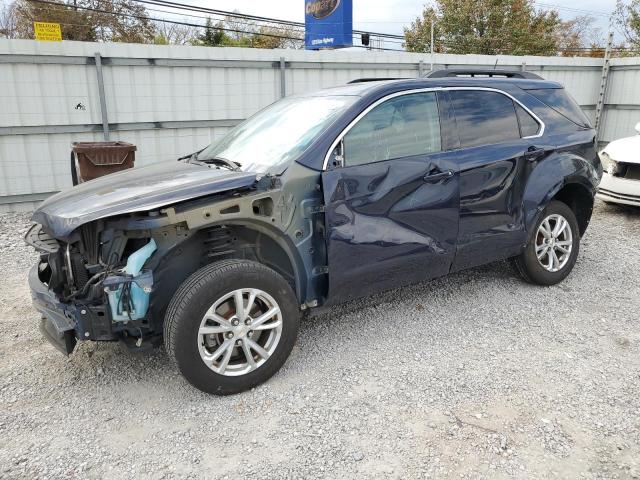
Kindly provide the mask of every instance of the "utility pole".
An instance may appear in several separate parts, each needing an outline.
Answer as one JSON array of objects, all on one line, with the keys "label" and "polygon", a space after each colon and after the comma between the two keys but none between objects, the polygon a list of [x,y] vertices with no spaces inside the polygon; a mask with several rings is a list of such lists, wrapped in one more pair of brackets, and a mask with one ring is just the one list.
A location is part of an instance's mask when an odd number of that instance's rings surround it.
[{"label": "utility pole", "polygon": [[434,31],[435,21],[432,17],[431,22],[431,34],[430,45],[431,61],[430,70],[433,71],[434,69]]}]

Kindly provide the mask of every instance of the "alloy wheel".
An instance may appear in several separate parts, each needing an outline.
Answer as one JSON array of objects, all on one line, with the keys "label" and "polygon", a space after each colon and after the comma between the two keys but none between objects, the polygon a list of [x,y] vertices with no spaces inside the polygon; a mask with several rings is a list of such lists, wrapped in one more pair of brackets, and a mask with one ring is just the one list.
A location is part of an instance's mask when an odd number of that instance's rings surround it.
[{"label": "alloy wheel", "polygon": [[265,363],[275,351],[281,338],[283,324],[281,311],[276,301],[267,293],[258,289],[246,288],[232,291],[219,298],[206,312],[199,327],[197,339],[199,352],[204,363],[217,374],[228,376],[240,376],[255,370]]},{"label": "alloy wheel", "polygon": [[557,272],[563,268],[568,262],[571,256],[573,245],[573,234],[570,224],[562,215],[557,214],[553,214],[546,217],[539,226],[536,234],[535,247],[535,252],[540,265],[548,271],[553,272]]}]

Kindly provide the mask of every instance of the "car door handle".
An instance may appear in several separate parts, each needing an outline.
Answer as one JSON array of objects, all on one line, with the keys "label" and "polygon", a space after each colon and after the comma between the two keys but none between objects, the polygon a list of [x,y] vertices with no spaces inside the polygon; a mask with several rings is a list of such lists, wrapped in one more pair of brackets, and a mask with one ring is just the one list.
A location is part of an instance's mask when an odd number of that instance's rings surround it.
[{"label": "car door handle", "polygon": [[524,158],[530,161],[534,161],[538,159],[543,156],[546,152],[544,148],[536,147],[534,146],[530,146],[524,153]]},{"label": "car door handle", "polygon": [[451,178],[454,174],[455,173],[451,170],[446,170],[448,171],[437,173],[433,173],[427,174],[422,178],[426,182],[436,182],[445,179]]}]

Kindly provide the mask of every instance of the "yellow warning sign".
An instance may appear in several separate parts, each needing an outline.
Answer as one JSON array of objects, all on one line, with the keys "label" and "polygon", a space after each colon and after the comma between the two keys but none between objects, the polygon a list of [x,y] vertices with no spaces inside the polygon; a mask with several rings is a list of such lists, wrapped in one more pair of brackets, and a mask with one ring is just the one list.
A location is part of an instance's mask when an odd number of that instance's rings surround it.
[{"label": "yellow warning sign", "polygon": [[60,23],[34,22],[34,31],[36,40],[45,41],[62,41],[62,37]]}]

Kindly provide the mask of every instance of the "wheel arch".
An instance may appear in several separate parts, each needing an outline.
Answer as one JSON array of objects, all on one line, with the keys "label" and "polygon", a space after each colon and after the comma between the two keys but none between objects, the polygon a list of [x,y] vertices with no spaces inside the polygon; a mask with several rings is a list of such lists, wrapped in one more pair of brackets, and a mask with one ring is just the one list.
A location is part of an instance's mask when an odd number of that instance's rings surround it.
[{"label": "wheel arch", "polygon": [[275,227],[265,222],[244,219],[217,222],[195,230],[191,235],[177,242],[160,257],[156,259],[156,266],[154,270],[154,289],[151,295],[151,308],[153,317],[160,327],[167,307],[176,290],[190,275],[204,266],[219,261],[233,259],[247,259],[256,261],[276,271],[290,283],[299,304],[304,303],[307,289],[307,278],[303,263],[298,251],[292,241],[282,232]]},{"label": "wheel arch", "polygon": [[551,199],[561,201],[571,208],[576,218],[581,236],[585,233],[590,221],[593,209],[593,196],[587,187],[580,183],[566,183]]},{"label": "wheel arch", "polygon": [[273,266],[265,262],[259,262],[269,266],[280,273],[279,269],[288,268],[293,280],[293,288],[299,301],[303,303],[306,290],[307,282],[307,277],[303,261],[298,250],[290,238],[283,232],[277,228],[265,222],[254,220],[243,220],[225,222],[225,224],[239,228],[245,228],[249,231],[257,233],[262,235],[262,239],[269,243],[261,246],[262,253],[267,252],[269,247],[275,248],[274,255],[270,255],[265,258],[274,260]]},{"label": "wheel arch", "polygon": [[549,158],[539,164],[529,177],[523,198],[525,230],[530,233],[534,228],[540,216],[551,200],[561,201],[569,206],[575,214],[580,230],[580,235],[584,234],[588,226],[592,212],[596,187],[592,179],[597,178],[597,174],[593,166],[586,160],[576,155],[568,154]]}]

